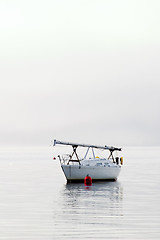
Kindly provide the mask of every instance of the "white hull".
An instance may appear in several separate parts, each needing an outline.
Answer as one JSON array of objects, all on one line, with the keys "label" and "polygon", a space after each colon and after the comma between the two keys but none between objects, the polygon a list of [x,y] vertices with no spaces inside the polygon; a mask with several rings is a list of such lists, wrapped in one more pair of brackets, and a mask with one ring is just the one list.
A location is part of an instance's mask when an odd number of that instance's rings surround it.
[{"label": "white hull", "polygon": [[61,165],[63,171],[68,182],[80,181],[84,181],[84,179],[88,174],[92,179],[93,181],[100,180],[116,180],[120,172],[121,168],[121,166],[115,164],[111,166],[91,166],[67,165]]}]

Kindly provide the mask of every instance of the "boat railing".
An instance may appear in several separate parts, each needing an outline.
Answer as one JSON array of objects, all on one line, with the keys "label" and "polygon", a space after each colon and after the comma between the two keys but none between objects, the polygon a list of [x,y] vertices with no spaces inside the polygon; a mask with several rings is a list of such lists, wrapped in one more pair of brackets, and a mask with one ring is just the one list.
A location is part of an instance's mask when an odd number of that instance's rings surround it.
[{"label": "boat railing", "polygon": [[73,159],[71,155],[69,154],[63,154],[65,155],[60,155],[62,156],[58,155],[60,162],[61,166],[62,164],[66,165],[69,165],[70,161],[72,163],[76,163],[80,164],[81,159],[77,160],[78,159]]}]

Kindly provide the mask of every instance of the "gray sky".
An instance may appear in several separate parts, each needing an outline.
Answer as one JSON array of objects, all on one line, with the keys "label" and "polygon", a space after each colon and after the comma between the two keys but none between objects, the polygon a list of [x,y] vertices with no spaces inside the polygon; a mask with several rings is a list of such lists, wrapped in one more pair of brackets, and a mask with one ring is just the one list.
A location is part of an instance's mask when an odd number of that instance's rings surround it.
[{"label": "gray sky", "polygon": [[55,138],[66,141],[124,146],[129,145],[160,145],[160,92],[160,0],[66,0],[41,0],[29,0],[25,1],[17,0],[0,0],[0,75],[1,82],[0,93],[0,145],[49,145],[51,140]]}]

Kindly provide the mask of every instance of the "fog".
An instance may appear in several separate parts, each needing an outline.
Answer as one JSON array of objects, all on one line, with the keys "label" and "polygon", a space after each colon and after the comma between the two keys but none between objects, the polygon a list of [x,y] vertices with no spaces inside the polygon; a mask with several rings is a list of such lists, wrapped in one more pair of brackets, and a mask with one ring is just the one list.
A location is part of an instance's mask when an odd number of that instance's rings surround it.
[{"label": "fog", "polygon": [[11,145],[42,145],[49,146],[51,140],[56,138],[63,141],[122,146],[160,145],[160,129],[159,125],[160,119],[160,70],[159,66],[160,60],[160,1],[156,0],[112,0],[95,0],[62,1],[47,0],[43,1],[34,0],[22,1],[16,0],[12,1],[6,0],[0,2],[0,76],[1,81],[0,94],[0,146]]}]

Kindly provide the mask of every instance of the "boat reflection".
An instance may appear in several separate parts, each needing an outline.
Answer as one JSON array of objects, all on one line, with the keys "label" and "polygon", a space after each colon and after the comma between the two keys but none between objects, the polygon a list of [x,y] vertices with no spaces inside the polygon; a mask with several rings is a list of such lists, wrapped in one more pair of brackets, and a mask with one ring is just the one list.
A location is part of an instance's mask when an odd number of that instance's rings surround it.
[{"label": "boat reflection", "polygon": [[95,214],[99,213],[104,214],[107,216],[114,215],[122,216],[122,208],[123,192],[123,188],[119,182],[96,182],[89,186],[85,186],[84,183],[70,183],[65,185],[62,191],[61,198],[62,196],[62,201],[63,209],[70,209],[70,213],[77,211],[78,215],[84,211],[89,213],[90,214],[94,213]]}]

